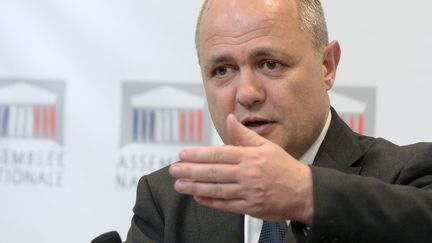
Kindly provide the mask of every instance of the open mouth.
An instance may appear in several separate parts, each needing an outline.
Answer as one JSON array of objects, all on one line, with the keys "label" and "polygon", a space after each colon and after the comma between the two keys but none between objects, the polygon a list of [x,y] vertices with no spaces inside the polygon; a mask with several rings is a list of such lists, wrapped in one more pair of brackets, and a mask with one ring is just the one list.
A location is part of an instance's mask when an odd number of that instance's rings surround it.
[{"label": "open mouth", "polygon": [[265,121],[247,121],[243,123],[246,127],[257,127],[265,125],[271,122]]},{"label": "open mouth", "polygon": [[274,130],[275,128],[274,124],[276,124],[276,121],[270,120],[263,117],[259,117],[258,116],[254,117],[248,117],[241,120],[241,123],[249,129],[257,133],[262,136],[266,136]]},{"label": "open mouth", "polygon": [[250,117],[242,120],[241,123],[245,126],[249,128],[255,128],[260,127],[273,123],[273,121],[264,118],[256,117]]}]

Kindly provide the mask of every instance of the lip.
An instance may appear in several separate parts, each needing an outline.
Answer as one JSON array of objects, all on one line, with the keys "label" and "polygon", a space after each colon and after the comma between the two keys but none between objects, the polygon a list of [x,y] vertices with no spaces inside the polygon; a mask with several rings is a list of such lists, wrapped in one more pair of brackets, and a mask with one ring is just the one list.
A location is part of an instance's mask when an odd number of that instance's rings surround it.
[{"label": "lip", "polygon": [[[240,122],[249,129],[257,133],[262,136],[264,136],[268,134],[274,129],[276,122],[263,117],[249,117],[242,119]],[[247,126],[246,124],[250,122],[262,122],[262,124],[254,126]]]}]

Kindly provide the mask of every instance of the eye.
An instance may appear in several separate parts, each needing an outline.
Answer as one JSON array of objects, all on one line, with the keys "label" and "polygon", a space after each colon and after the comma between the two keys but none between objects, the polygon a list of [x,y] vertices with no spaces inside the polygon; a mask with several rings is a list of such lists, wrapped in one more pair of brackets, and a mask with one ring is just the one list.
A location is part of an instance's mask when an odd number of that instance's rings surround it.
[{"label": "eye", "polygon": [[231,74],[235,71],[235,68],[230,65],[223,65],[218,67],[217,67],[211,72],[211,76],[213,77],[220,78],[225,78]]},{"label": "eye", "polygon": [[222,76],[226,75],[228,71],[228,67],[226,66],[221,66],[223,67],[219,67],[214,70],[214,75],[217,76]]},{"label": "eye", "polygon": [[271,71],[273,70],[276,70],[282,67],[282,64],[280,62],[273,60],[268,60],[264,61],[260,66],[262,66],[260,67]]}]

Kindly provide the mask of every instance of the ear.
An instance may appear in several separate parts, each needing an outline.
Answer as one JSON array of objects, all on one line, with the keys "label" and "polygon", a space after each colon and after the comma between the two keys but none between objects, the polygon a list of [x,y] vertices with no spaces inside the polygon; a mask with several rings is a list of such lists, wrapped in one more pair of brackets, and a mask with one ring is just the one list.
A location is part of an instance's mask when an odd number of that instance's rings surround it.
[{"label": "ear", "polygon": [[333,41],[324,47],[323,58],[324,79],[325,81],[326,89],[329,90],[331,89],[334,83],[336,75],[337,69],[341,54],[341,49],[339,44],[338,41]]}]

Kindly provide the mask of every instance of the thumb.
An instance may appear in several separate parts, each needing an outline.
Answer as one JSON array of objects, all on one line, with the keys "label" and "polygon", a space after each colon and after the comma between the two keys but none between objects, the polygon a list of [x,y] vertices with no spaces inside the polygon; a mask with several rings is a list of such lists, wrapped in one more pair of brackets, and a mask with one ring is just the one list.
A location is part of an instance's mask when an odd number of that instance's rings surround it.
[{"label": "thumb", "polygon": [[267,142],[267,140],[252,130],[249,129],[239,122],[233,114],[229,114],[227,117],[227,125],[228,133],[232,140],[233,144],[241,146],[260,146]]}]

